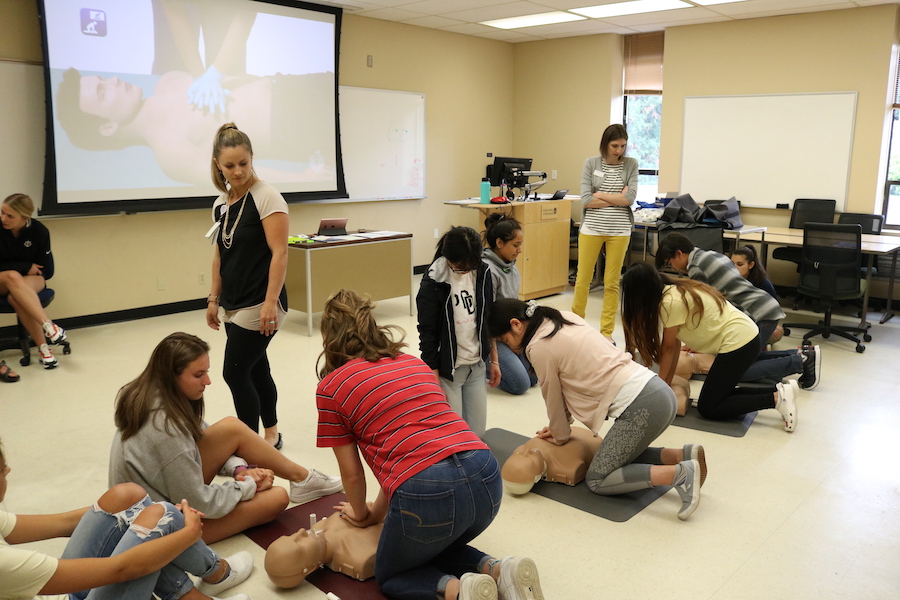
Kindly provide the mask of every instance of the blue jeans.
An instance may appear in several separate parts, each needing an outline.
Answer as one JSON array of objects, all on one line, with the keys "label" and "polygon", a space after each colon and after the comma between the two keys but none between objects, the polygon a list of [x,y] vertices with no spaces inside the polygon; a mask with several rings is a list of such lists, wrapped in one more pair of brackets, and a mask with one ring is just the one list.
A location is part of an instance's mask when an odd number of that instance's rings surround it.
[{"label": "blue jeans", "polygon": [[452,578],[461,576],[467,572],[478,572],[489,556],[467,544],[486,529],[498,513],[502,496],[502,484],[499,465],[489,450],[461,451],[438,462],[413,476],[400,485],[392,496],[376,553],[375,575],[382,592],[391,598],[434,600]]},{"label": "blue jeans", "polygon": [[740,381],[754,381],[762,379],[774,380],[778,382],[790,375],[802,372],[802,355],[796,350],[762,351],[756,361],[749,367]]},{"label": "blue jeans", "polygon": [[453,382],[441,377],[440,384],[451,407],[469,426],[479,437],[483,437],[486,427],[487,400],[486,387],[486,372],[484,360],[470,365],[462,365],[456,368],[453,374]]},{"label": "blue jeans", "polygon": [[497,339],[496,344],[498,355],[498,360],[501,371],[501,380],[498,387],[509,394],[522,395],[538,382],[537,376],[531,369],[531,365],[524,353],[518,354],[513,351],[504,343]]},{"label": "blue jeans", "polygon": [[[65,548],[61,559],[95,558],[106,557],[119,554],[144,542],[152,540],[181,529],[184,523],[183,514],[168,502],[159,503],[166,509],[156,527],[147,532],[131,524],[144,508],[153,504],[147,495],[143,500],[122,512],[114,514],[106,513],[95,504],[81,519]],[[181,597],[191,590],[194,585],[185,571],[204,578],[215,572],[219,564],[219,556],[201,540],[195,543],[162,569],[137,579],[70,594],[71,600],[148,600],[154,593],[162,600],[174,600]]]}]

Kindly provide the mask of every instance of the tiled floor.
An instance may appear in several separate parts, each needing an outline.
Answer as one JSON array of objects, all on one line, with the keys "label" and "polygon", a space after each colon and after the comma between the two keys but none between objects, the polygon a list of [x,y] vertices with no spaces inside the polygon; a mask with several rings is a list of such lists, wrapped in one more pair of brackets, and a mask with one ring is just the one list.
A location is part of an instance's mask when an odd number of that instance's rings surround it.
[{"label": "tiled floor", "polygon": [[[900,597],[900,469],[897,465],[897,441],[900,437],[900,320],[873,327],[874,340],[864,354],[856,354],[851,343],[835,339],[821,341],[824,357],[822,382],[816,390],[800,394],[798,431],[784,433],[776,411],[761,412],[745,437],[733,438],[670,426],[658,443],[672,447],[695,441],[706,447],[710,473],[698,511],[686,523],[677,520],[678,495],[672,490],[626,523],[614,523],[537,496],[506,497],[497,520],[475,543],[493,555],[528,554],[537,561],[546,598],[699,599],[731,600],[756,598],[885,599]],[[234,414],[230,394],[220,376],[225,333],[208,330],[200,311],[70,332],[73,354],[59,357],[59,369],[44,372],[37,364],[21,369],[22,382],[0,385],[0,434],[12,472],[4,509],[20,513],[61,511],[89,504],[106,489],[107,453],[113,432],[112,411],[116,389],[139,374],[155,344],[167,333],[182,330],[200,335],[212,344],[213,384],[206,392],[208,421]],[[269,353],[280,392],[280,416],[286,454],[302,464],[338,473],[332,452],[315,448],[315,361],[321,348],[319,336],[307,337],[302,313],[292,313],[284,329],[274,339]],[[547,423],[540,393],[536,387],[522,398],[490,390],[488,424],[528,435]],[[325,596],[307,583],[288,593],[275,590],[262,569],[263,552],[242,535],[215,545],[223,555],[245,548],[254,552],[258,564],[250,580],[235,590],[259,600],[282,598],[315,599]],[[381,302],[376,312],[380,322],[402,325],[417,354],[415,319],[408,314],[408,298]],[[598,324],[603,290],[590,294],[588,321]],[[572,295],[563,294],[541,301],[568,310]],[[59,540],[35,545],[58,556],[65,542]],[[16,353],[4,350],[2,357],[16,366]],[[620,328],[613,336],[622,343]]]}]

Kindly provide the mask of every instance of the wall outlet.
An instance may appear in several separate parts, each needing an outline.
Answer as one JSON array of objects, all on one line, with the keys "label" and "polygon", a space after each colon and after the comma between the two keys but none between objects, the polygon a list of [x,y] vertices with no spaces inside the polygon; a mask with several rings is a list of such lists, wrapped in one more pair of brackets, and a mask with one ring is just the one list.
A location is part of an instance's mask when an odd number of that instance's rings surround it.
[{"label": "wall outlet", "polygon": [[204,273],[199,273],[198,276],[198,285],[205,285],[206,283],[206,274]]},{"label": "wall outlet", "polygon": [[439,230],[440,229],[436,228],[434,230],[434,238],[437,239],[439,238]]},{"label": "wall outlet", "polygon": [[556,171],[555,169],[551,171],[551,179],[556,180],[557,178],[557,169]]},{"label": "wall outlet", "polygon": [[373,55],[367,55],[367,67],[371,68],[372,66],[373,68]]},{"label": "wall outlet", "polygon": [[158,278],[157,281],[157,287],[158,291],[165,291],[167,282],[165,278]]}]

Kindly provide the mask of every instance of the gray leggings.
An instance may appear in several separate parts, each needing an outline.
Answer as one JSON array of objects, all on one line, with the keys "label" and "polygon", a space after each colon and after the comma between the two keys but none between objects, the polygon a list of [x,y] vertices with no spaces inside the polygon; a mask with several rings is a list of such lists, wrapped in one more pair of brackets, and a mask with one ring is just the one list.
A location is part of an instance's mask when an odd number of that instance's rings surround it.
[{"label": "gray leggings", "polygon": [[652,448],[648,446],[673,422],[676,411],[676,399],[673,390],[655,375],[646,385],[637,397],[619,416],[596,452],[586,475],[586,483],[592,492],[601,495],[616,495],[652,487],[650,472],[651,465],[661,465],[661,448]]}]

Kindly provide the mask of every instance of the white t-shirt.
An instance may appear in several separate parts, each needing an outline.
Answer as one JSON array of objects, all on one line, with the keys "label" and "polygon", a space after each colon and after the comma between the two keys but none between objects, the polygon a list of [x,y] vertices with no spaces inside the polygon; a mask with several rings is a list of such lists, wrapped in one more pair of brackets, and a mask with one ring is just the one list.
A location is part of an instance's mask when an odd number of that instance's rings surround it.
[{"label": "white t-shirt", "polygon": [[464,274],[456,274],[451,271],[449,278],[451,299],[457,346],[457,357],[455,367],[462,365],[475,364],[481,361],[480,345],[476,328],[476,312],[477,312],[475,291],[476,271],[470,271]]},{"label": "white t-shirt", "polygon": [[68,600],[68,595],[37,595],[57,571],[58,559],[33,551],[10,546],[5,539],[13,530],[16,524],[16,515],[0,511],[0,600]]}]

